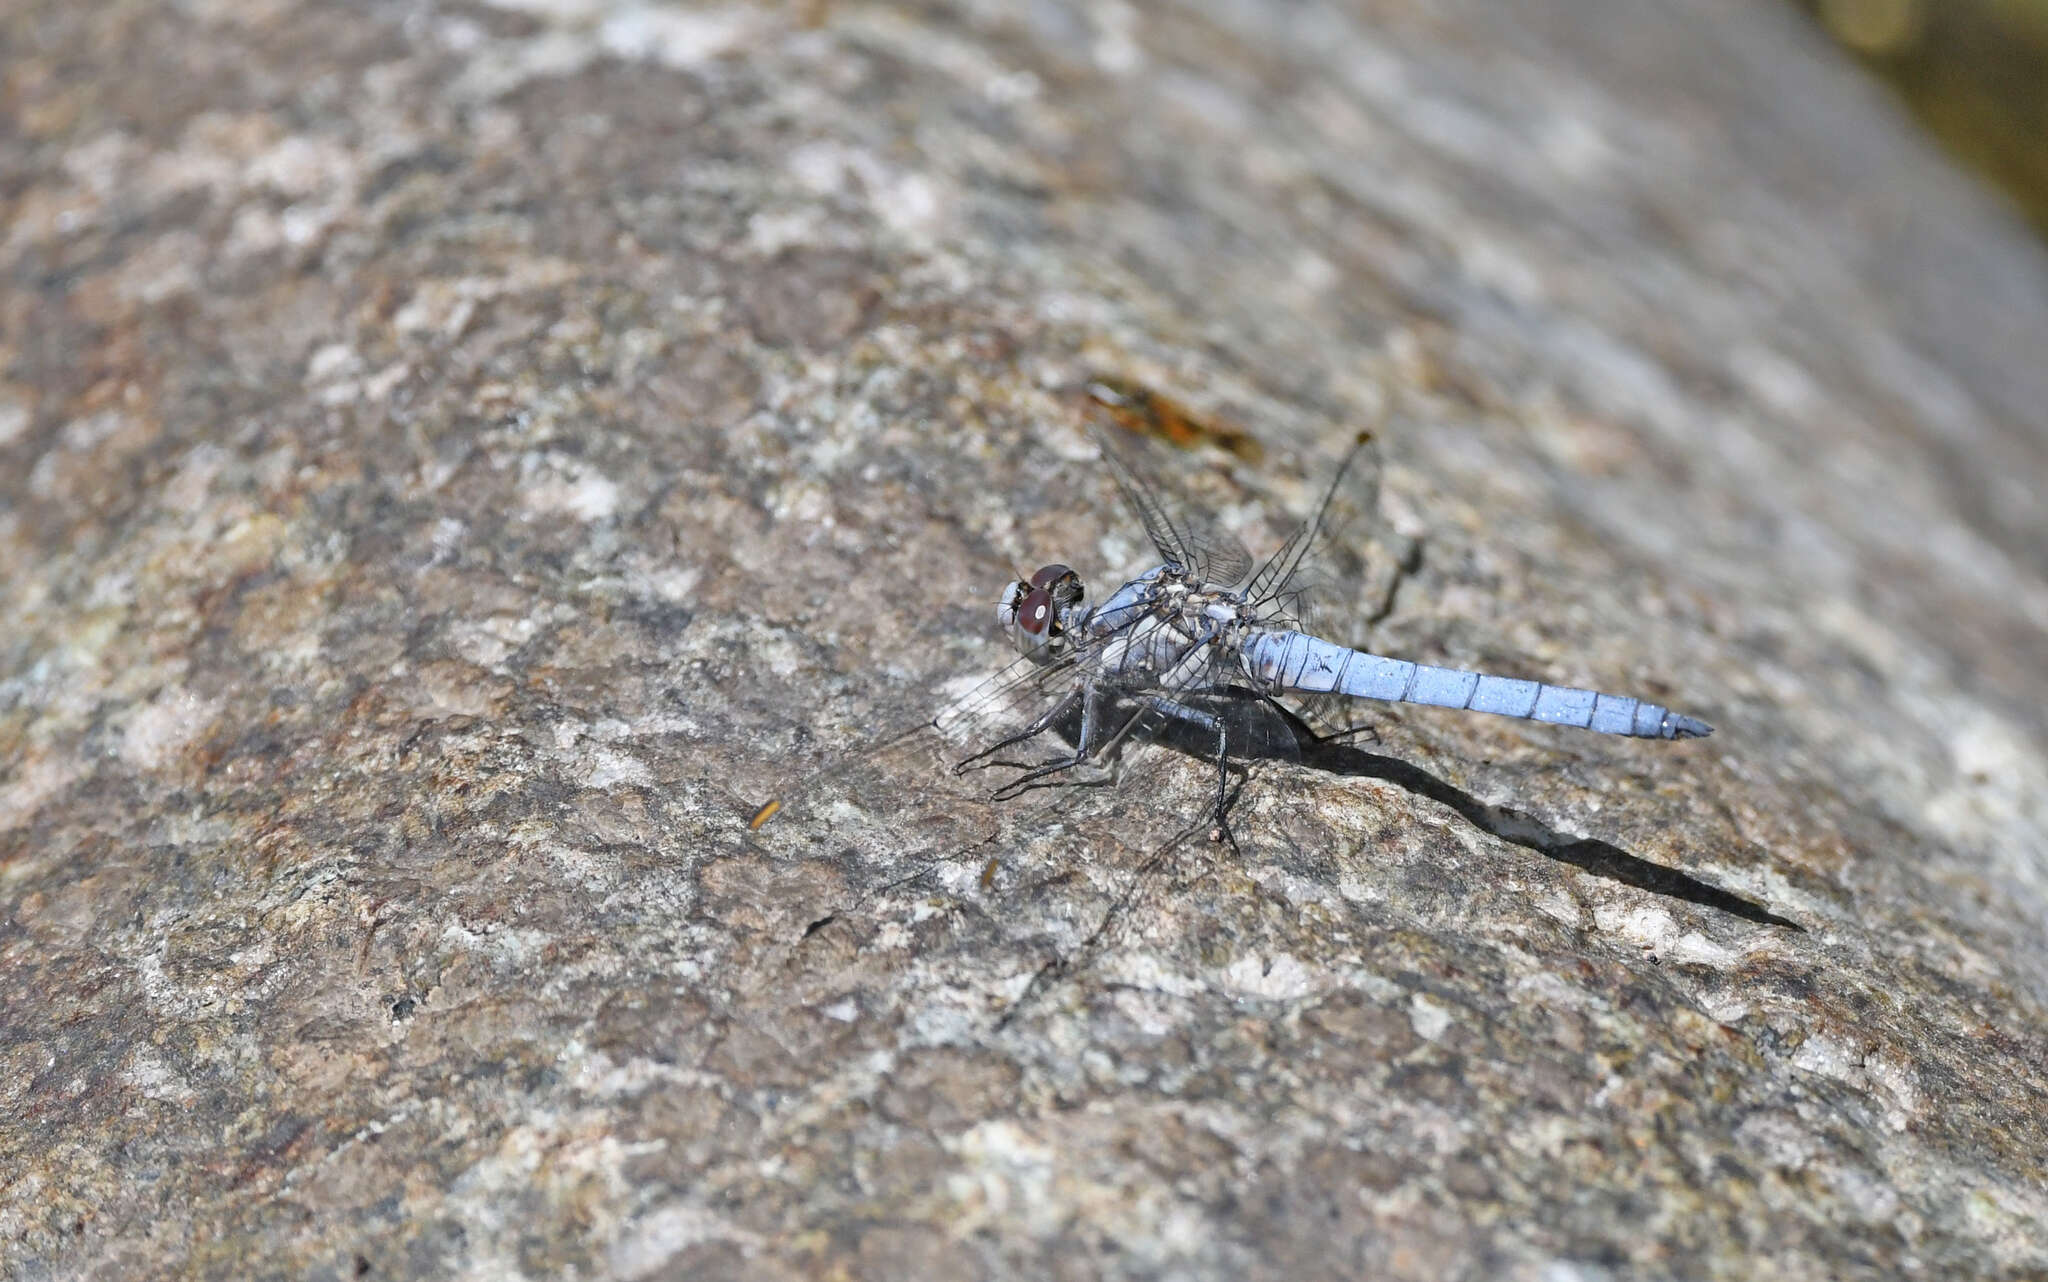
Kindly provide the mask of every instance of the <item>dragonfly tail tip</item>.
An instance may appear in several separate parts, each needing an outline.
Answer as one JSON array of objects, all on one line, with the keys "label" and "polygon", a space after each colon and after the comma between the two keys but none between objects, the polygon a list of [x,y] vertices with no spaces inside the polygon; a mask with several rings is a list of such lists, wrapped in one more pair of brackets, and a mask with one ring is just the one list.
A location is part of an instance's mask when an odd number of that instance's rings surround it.
[{"label": "dragonfly tail tip", "polygon": [[1666,738],[1677,739],[1702,738],[1712,735],[1714,727],[1700,720],[1675,713],[1669,713],[1666,720]]}]

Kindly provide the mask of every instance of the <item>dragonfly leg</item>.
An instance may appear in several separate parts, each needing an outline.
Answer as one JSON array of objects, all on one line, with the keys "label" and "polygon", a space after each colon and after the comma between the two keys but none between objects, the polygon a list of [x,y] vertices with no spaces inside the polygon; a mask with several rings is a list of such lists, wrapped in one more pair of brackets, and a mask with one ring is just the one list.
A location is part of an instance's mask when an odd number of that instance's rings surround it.
[{"label": "dragonfly leg", "polygon": [[1315,744],[1319,746],[1339,743],[1363,736],[1373,743],[1378,743],[1380,739],[1376,726],[1368,722],[1361,723],[1326,733],[1318,732],[1311,727],[1309,731]]},{"label": "dragonfly leg", "polygon": [[1361,736],[1374,743],[1381,742],[1376,725],[1371,722],[1362,722],[1332,730],[1323,729],[1330,723],[1315,711],[1315,699],[1305,700],[1306,706],[1299,710],[1291,708],[1271,692],[1261,692],[1260,698],[1284,720],[1297,735],[1306,735],[1310,743],[1318,747],[1341,743]]},{"label": "dragonfly leg", "polygon": [[[996,790],[993,796],[997,801],[1010,799],[1035,786],[1037,781],[1051,775],[1069,770],[1086,763],[1092,755],[1102,697],[1094,685],[1090,684],[1064,698],[1056,710],[1043,719],[1049,725],[1071,708],[1074,699],[1079,698],[1082,704],[1082,721],[1075,750],[1071,755],[1058,757],[1025,771]],[[986,751],[993,751],[1005,745],[1000,744]]]},{"label": "dragonfly leg", "polygon": [[1218,842],[1227,841],[1234,853],[1240,850],[1228,823],[1229,792],[1228,787],[1229,738],[1227,724],[1223,719],[1218,718],[1216,822],[1210,840]]},{"label": "dragonfly leg", "polygon": [[1229,737],[1227,720],[1162,698],[1155,698],[1148,701],[1154,709],[1164,715],[1184,721],[1215,733],[1217,737],[1216,761],[1217,781],[1215,821],[1211,834],[1212,841],[1227,842],[1235,852],[1239,849],[1228,823],[1228,811],[1233,795],[1229,786]]},{"label": "dragonfly leg", "polygon": [[[1071,712],[1077,700],[1084,699],[1083,691],[1078,689],[1069,693],[1045,713],[1023,729],[957,762],[952,769],[956,775],[964,773],[997,752],[1036,737],[1043,733]],[[1084,746],[1086,738],[1087,709],[1084,704]]]}]

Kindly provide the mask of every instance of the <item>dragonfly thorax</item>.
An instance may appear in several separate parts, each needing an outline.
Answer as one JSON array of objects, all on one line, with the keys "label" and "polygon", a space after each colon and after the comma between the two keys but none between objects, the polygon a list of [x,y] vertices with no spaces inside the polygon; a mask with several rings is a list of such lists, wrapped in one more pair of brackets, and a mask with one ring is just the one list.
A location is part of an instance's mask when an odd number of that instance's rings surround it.
[{"label": "dragonfly thorax", "polygon": [[1238,592],[1201,585],[1168,564],[1133,579],[1068,627],[1075,644],[1089,648],[1092,669],[1132,688],[1156,688],[1189,676],[1198,668],[1206,670],[1222,654],[1234,651],[1248,630],[1257,624],[1256,612]]}]

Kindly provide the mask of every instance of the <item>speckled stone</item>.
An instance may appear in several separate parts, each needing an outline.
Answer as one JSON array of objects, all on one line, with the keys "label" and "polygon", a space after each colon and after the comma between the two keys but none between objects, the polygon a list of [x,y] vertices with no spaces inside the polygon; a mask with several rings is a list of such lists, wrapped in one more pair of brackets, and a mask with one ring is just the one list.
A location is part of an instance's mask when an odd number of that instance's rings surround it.
[{"label": "speckled stone", "polygon": [[[1786,10],[1694,0],[1396,3],[748,4],[16,0],[5,18],[0,160],[0,1277],[1941,1278],[2048,1272],[2048,519],[2048,259]],[[992,807],[924,741],[792,787],[1004,661],[987,606],[1014,569],[1064,559],[1099,583],[1142,553],[1089,453],[1084,383],[1102,372],[1249,431],[1266,456],[1176,455],[1170,483],[1269,548],[1360,425],[1383,432],[1387,526],[1337,600],[1340,636],[1364,641],[1396,544],[1420,556],[1370,640],[1404,657],[1644,694],[1718,725],[1709,741],[1644,744],[1424,709],[1376,710],[1375,766],[1258,771],[1238,810],[1242,852],[1175,835],[1200,818],[1207,768],[1159,747],[1130,754],[1130,789]],[[1801,926],[1772,926],[1616,872],[1657,864]]]}]

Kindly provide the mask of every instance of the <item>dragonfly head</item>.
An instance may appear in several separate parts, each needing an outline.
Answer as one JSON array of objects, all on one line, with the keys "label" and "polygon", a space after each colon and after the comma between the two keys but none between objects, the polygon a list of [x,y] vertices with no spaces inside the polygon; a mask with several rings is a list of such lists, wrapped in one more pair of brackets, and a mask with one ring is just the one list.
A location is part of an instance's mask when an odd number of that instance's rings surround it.
[{"label": "dragonfly head", "polygon": [[1080,577],[1066,565],[1055,564],[1042,567],[1026,579],[1018,579],[1007,585],[997,609],[997,625],[1008,633],[1020,652],[1043,662],[1051,659],[1065,643],[1065,614],[1082,600],[1086,592]]}]

